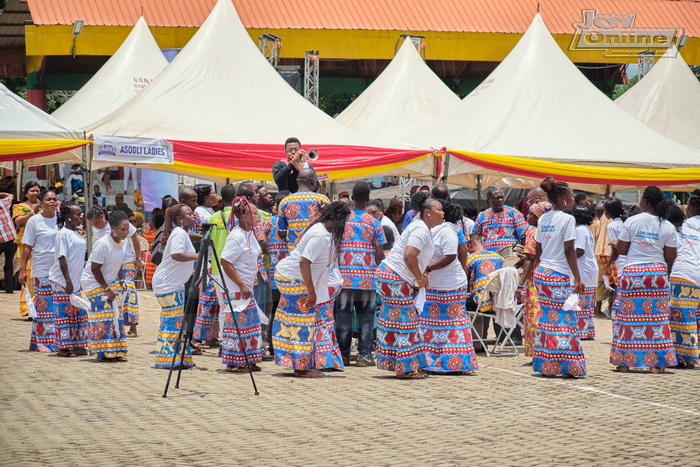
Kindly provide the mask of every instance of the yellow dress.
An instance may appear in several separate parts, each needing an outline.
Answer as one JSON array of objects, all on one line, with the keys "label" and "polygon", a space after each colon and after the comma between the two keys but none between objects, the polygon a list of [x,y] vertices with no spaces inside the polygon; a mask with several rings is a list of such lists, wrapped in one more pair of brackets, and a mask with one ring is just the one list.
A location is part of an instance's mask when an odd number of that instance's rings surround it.
[{"label": "yellow dress", "polygon": [[[26,285],[22,287],[20,297],[20,315],[24,317],[28,316],[28,310],[25,295],[25,287],[27,287],[31,297],[34,297],[33,282],[31,274],[31,258],[27,264],[27,274]],[[22,203],[13,205],[12,215],[13,219],[19,216],[24,216],[34,211]],[[16,229],[17,231],[17,235],[14,242],[18,245],[17,252],[18,261],[21,265],[21,261],[23,250],[23,245],[21,241],[23,237],[25,226],[23,226]]]}]

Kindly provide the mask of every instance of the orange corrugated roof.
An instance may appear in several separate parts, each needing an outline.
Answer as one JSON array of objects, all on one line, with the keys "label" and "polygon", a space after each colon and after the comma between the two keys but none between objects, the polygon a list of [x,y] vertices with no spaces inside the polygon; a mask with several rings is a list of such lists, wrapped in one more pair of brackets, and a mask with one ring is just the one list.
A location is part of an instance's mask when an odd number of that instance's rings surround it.
[{"label": "orange corrugated roof", "polygon": [[[583,9],[597,9],[599,13],[625,14],[629,12],[637,12],[635,27],[681,27],[690,37],[700,37],[700,0],[677,1],[669,0],[442,0],[233,0],[244,26],[250,28],[291,29],[342,29],[524,33],[531,22],[539,2],[542,16],[550,31],[555,34],[574,33],[573,23],[581,20]],[[36,25],[61,24],[72,24],[75,19],[83,19],[87,25],[132,26],[143,11],[149,26],[182,27],[199,27],[217,0],[27,0]]]}]

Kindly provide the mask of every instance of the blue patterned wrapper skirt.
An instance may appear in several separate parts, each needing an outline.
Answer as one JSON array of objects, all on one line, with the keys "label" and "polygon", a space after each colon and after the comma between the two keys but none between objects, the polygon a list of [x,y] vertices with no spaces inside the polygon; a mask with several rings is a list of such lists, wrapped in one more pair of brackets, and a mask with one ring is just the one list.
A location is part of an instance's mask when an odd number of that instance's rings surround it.
[{"label": "blue patterned wrapper skirt", "polygon": [[418,314],[414,304],[413,295],[413,287],[385,264],[381,264],[376,271],[377,289],[381,299],[381,305],[378,317],[377,338],[377,368],[394,372],[398,376],[427,367],[425,355],[421,339],[418,335]]},{"label": "blue patterned wrapper skirt", "polygon": [[206,286],[199,291],[199,297],[197,315],[193,332],[193,338],[200,341],[213,341],[218,338],[219,332],[219,319],[220,307],[214,282],[207,276]]},{"label": "blue patterned wrapper skirt", "polygon": [[666,263],[644,263],[625,266],[618,279],[619,286],[617,292],[619,304],[613,323],[613,337],[610,361],[614,366],[639,367],[662,367],[678,365],[669,325],[669,285]]},{"label": "blue patterned wrapper skirt", "polygon": [[[249,364],[260,363],[262,359],[262,334],[261,325],[257,310],[257,303],[251,294],[250,301],[244,310],[232,313],[227,305],[224,311],[225,315],[223,331],[223,337],[221,345],[222,351],[222,363],[228,366],[239,367]],[[230,301],[241,300],[240,292],[230,292]],[[238,324],[238,329],[233,321],[234,317]],[[240,329],[240,340],[238,331]],[[241,347],[241,340],[244,346]]]},{"label": "blue patterned wrapper skirt", "polygon": [[34,298],[33,301],[36,311],[36,317],[32,321],[29,350],[34,350],[48,353],[57,352],[58,348],[55,344],[55,325],[54,318],[53,289],[51,285],[51,281],[47,277],[33,277]]},{"label": "blue patterned wrapper skirt", "polygon": [[344,369],[342,358],[337,340],[335,331],[334,310],[335,299],[342,289],[329,287],[329,296],[332,297],[328,301],[318,304],[318,318],[315,326],[316,330],[315,349],[315,360],[316,368],[321,369],[327,368]]},{"label": "blue patterned wrapper skirt", "polygon": [[455,290],[447,290],[427,289],[425,305],[419,315],[418,334],[424,348],[428,365],[425,369],[434,372],[464,372],[479,369],[472,341],[471,330],[471,323],[465,309],[465,305],[467,297],[467,288],[463,287]]},{"label": "blue patterned wrapper skirt", "polygon": [[[120,308],[117,328],[115,330],[112,303],[107,300],[102,288],[97,288],[83,293],[90,302],[92,307],[88,313],[89,337],[88,347],[90,354],[99,359],[122,357],[128,357],[128,345],[124,327],[124,311]],[[119,301],[119,295],[123,292],[117,280],[108,284],[110,289],[117,295]]]},{"label": "blue patterned wrapper skirt", "polygon": [[[169,369],[171,366],[189,368],[194,366],[191,350],[189,341],[184,343],[185,347],[184,359],[182,355],[182,343],[188,339],[183,335],[181,341],[177,340],[184,322],[185,288],[179,290],[162,294],[155,294],[161,308],[160,319],[160,324],[157,341],[157,347],[155,359],[155,367]],[[176,354],[175,360],[173,364],[173,355]]]},{"label": "blue patterned wrapper skirt", "polygon": [[698,332],[700,325],[700,287],[692,282],[678,277],[670,277],[671,286],[670,301],[670,330],[676,353],[677,359],[679,363],[699,365]]},{"label": "blue patterned wrapper skirt", "polygon": [[135,278],[137,273],[137,269],[134,262],[130,262],[122,265],[122,275],[126,289],[127,297],[123,306],[126,324],[139,324],[139,310],[138,295],[135,284]]},{"label": "blue patterned wrapper skirt", "polygon": [[308,292],[304,283],[276,274],[275,280],[280,293],[280,300],[276,311],[272,329],[272,342],[274,350],[276,364],[294,369],[303,371],[316,368],[315,355],[315,342],[319,312],[319,306],[308,307]]},{"label": "blue patterned wrapper skirt", "polygon": [[586,287],[585,291],[579,296],[579,308],[581,309],[575,312],[577,323],[578,335],[579,339],[595,339],[595,325],[594,321],[595,301],[595,297],[596,287]]},{"label": "blue patterned wrapper skirt", "polygon": [[534,273],[534,281],[537,288],[539,301],[542,312],[539,319],[533,355],[533,370],[547,376],[569,375],[575,377],[584,377],[586,373],[586,364],[584,354],[580,344],[575,311],[569,311],[563,310],[563,306],[573,289],[568,275],[539,266]]},{"label": "blue patterned wrapper skirt", "polygon": [[54,314],[55,344],[60,350],[68,350],[78,348],[86,348],[88,345],[88,312],[80,308],[76,307],[70,303],[70,294],[65,293],[65,288],[58,283],[52,282]]}]

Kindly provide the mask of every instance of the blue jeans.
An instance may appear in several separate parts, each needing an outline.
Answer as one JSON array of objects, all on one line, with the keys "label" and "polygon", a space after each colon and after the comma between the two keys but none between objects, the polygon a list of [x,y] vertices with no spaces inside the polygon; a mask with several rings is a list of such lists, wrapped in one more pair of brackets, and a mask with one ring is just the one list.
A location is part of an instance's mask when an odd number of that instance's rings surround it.
[{"label": "blue jeans", "polygon": [[335,325],[336,335],[342,356],[347,356],[350,354],[352,335],[352,326],[353,310],[356,314],[358,323],[359,333],[358,350],[359,354],[366,358],[370,358],[372,345],[374,321],[376,309],[376,292],[372,290],[343,289],[338,296],[335,303]]},{"label": "blue jeans", "polygon": [[[266,312],[269,283],[263,280],[259,272],[258,271],[257,276],[258,283],[254,286],[253,290],[253,294],[256,302],[258,306],[263,312],[267,314]],[[267,327],[272,325],[270,323],[267,325],[263,325],[261,326],[263,333],[263,338],[267,337]]]}]

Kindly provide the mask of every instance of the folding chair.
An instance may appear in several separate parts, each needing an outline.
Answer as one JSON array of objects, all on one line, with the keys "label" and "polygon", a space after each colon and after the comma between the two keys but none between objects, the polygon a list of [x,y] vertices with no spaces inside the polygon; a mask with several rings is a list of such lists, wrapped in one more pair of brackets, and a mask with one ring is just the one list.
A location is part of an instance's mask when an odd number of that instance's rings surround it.
[{"label": "folding chair", "polygon": [[137,290],[147,290],[147,286],[145,278],[146,272],[146,260],[148,256],[149,246],[148,241],[141,236],[140,242],[141,250],[141,258],[143,263],[143,267],[136,272],[136,276],[134,282]]},{"label": "folding chair", "polygon": [[481,302],[489,300],[489,293],[484,290],[481,292],[473,295],[476,303],[476,310],[466,310],[472,325],[472,334],[481,345],[483,350],[487,356],[491,356],[491,352],[489,352],[487,343],[482,337],[476,325],[477,319],[488,320],[495,318],[494,314],[481,312]]}]

